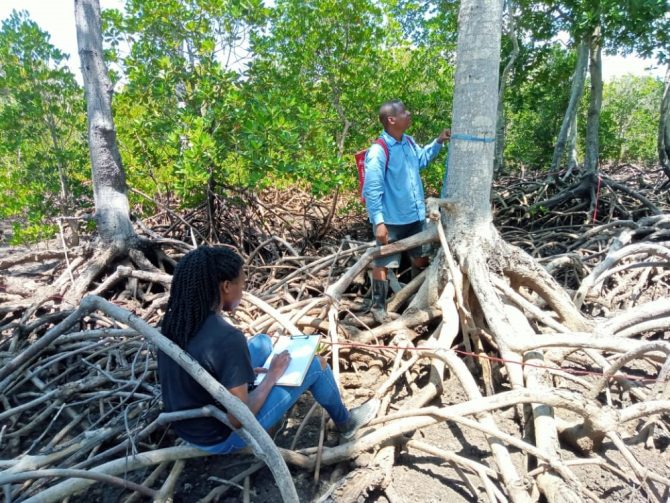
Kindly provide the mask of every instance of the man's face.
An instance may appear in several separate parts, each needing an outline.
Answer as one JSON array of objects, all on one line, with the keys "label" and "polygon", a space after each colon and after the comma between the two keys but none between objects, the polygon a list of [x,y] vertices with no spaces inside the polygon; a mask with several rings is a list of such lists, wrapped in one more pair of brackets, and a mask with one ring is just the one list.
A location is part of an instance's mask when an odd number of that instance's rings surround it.
[{"label": "man's face", "polygon": [[399,111],[396,113],[395,117],[391,117],[390,120],[393,121],[393,124],[396,129],[403,132],[409,128],[411,124],[411,114],[405,107],[401,107]]}]

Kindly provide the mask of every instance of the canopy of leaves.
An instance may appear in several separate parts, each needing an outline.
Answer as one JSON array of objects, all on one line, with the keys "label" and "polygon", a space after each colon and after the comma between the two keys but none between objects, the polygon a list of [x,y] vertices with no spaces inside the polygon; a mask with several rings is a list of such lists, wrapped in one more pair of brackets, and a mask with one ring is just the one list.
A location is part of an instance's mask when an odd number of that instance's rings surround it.
[{"label": "canopy of leaves", "polygon": [[[194,207],[223,185],[249,187],[302,185],[317,194],[356,188],[356,173],[351,154],[369,146],[382,129],[376,117],[379,105],[390,98],[402,99],[413,113],[412,135],[419,144],[429,141],[450,122],[454,71],[458,2],[450,0],[384,0],[377,2],[342,0],[127,0],[124,9],[103,11],[106,57],[115,87],[113,106],[118,140],[135,212],[154,212],[151,199],[183,207]],[[14,13],[1,24],[0,47],[0,216],[17,222],[16,239],[37,239],[53,217],[87,209],[90,191],[83,92],[64,63],[67,57],[50,44],[48,35],[23,13]],[[521,50],[511,73],[505,100],[506,120],[505,157],[508,169],[521,165],[542,170],[548,166],[565,107],[575,62],[574,42],[598,21],[610,52],[667,53],[662,27],[667,21],[667,0],[575,2],[517,2],[515,22]],[[650,81],[619,81],[606,86],[601,133],[603,159],[653,162],[660,82]],[[439,188],[444,164],[436,161],[424,174],[429,191]],[[562,31],[572,37],[566,47],[555,40]],[[502,52],[512,50],[506,40]]]},{"label": "canopy of leaves", "polygon": [[[15,222],[14,240],[38,239],[53,226],[52,216],[72,214],[76,208],[87,204],[81,198],[88,193],[88,154],[86,142],[86,120],[83,93],[65,63],[67,56],[49,43],[49,34],[43,31],[23,12],[13,12],[2,24],[0,31],[0,155],[0,217]],[[52,224],[44,228],[43,223]]]},{"label": "canopy of leaves", "polygon": [[603,156],[614,162],[627,162],[651,165],[657,161],[657,139],[654,133],[658,127],[660,110],[659,106],[663,91],[663,84],[660,80],[648,77],[626,76],[606,84],[604,88],[603,107],[601,118],[600,141]]}]

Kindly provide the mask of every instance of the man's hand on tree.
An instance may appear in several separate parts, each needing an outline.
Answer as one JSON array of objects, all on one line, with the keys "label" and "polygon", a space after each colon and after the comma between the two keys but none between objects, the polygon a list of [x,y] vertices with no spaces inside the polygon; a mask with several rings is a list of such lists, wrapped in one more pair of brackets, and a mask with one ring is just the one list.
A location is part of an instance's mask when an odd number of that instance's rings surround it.
[{"label": "man's hand on tree", "polygon": [[376,226],[375,231],[375,237],[378,243],[382,245],[388,244],[388,231],[384,223],[381,223]]},{"label": "man's hand on tree", "polygon": [[451,137],[451,130],[449,129],[444,129],[440,134],[437,139],[437,142],[441,144],[445,142],[445,141],[449,141]]}]

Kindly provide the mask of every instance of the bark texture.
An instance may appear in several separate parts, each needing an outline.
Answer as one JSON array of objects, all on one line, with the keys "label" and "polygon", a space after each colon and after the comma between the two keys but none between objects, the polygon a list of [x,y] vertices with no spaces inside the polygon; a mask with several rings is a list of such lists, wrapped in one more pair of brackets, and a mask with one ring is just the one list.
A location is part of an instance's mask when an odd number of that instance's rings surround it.
[{"label": "bark texture", "polygon": [[112,87],[103,58],[100,7],[98,0],[75,0],[75,14],[77,33],[77,38],[87,106],[88,134],[97,225],[100,235],[105,242],[120,242],[127,243],[135,235],[129,217],[129,207],[125,175],[116,141],[116,133],[111,110]]},{"label": "bark texture", "polygon": [[660,108],[659,129],[657,143],[659,161],[663,168],[666,174],[670,179],[670,62],[665,74],[663,95]]},{"label": "bark texture", "polygon": [[591,81],[591,89],[587,123],[586,142],[585,171],[588,173],[594,173],[598,171],[599,154],[599,125],[602,102],[603,85],[602,74],[602,40],[600,27],[598,25],[593,31],[590,37],[590,42],[589,69]]},{"label": "bark texture", "polygon": [[491,235],[491,218],[490,189],[493,175],[494,143],[489,141],[474,141],[462,138],[494,139],[496,133],[501,33],[502,2],[498,0],[469,0],[461,3],[459,14],[459,30],[453,105],[452,133],[446,191],[457,206],[458,211],[450,215],[450,221],[446,228],[448,241],[458,233],[460,242],[468,243],[477,236]]},{"label": "bark texture", "polygon": [[552,172],[558,169],[562,158],[565,152],[567,143],[570,143],[571,136],[575,134],[577,108],[583,94],[589,50],[588,44],[582,39],[577,48],[578,55],[574,73],[572,78],[570,100],[565,113],[552,158],[551,170]]}]

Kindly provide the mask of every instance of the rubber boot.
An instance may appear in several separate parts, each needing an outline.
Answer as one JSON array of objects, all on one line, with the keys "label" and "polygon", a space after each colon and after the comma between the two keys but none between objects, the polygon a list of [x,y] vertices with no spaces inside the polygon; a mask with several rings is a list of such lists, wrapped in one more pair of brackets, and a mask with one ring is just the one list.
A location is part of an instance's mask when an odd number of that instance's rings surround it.
[{"label": "rubber boot", "polygon": [[371,309],[371,313],[374,319],[379,323],[383,323],[387,320],[386,307],[386,300],[388,292],[388,280],[383,280],[373,279],[373,303]]}]

